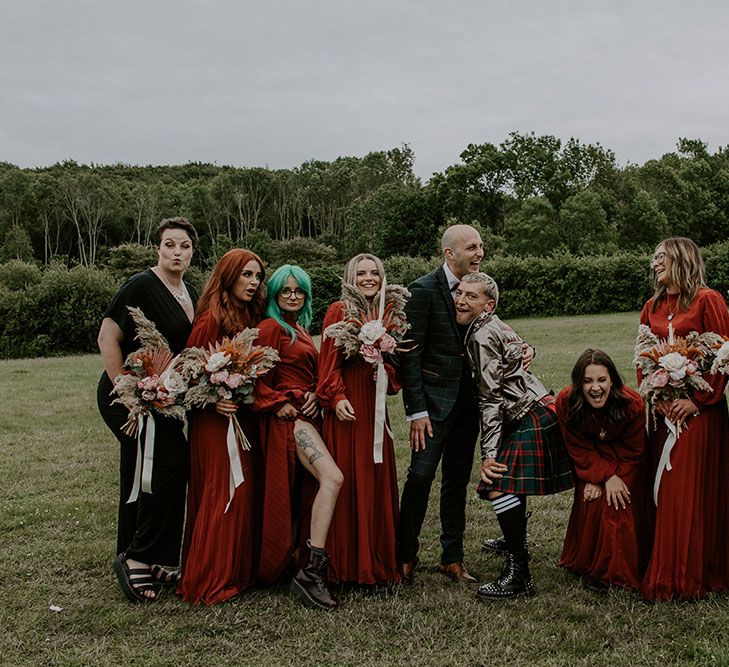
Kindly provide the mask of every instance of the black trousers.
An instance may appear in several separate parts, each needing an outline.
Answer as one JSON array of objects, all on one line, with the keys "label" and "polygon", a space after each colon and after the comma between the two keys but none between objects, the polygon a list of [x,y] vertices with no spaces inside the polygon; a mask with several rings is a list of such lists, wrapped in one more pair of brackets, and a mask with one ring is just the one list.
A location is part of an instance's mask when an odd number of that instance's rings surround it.
[{"label": "black trousers", "polygon": [[184,518],[187,480],[189,475],[189,449],[181,421],[155,415],[155,445],[153,461],[152,493],[140,492],[136,502],[127,503],[133,487],[137,453],[137,439],[124,434],[121,429],[128,417],[128,410],[119,404],[110,405],[114,397],[108,395],[113,387],[105,372],[100,379],[97,391],[97,403],[102,417],[120,444],[120,489],[117,538],[117,554],[125,552],[128,557],[149,564],[179,565]]},{"label": "black trousers", "polygon": [[398,543],[398,556],[401,562],[411,562],[419,550],[419,537],[426,512],[432,483],[439,464],[442,460],[440,504],[442,564],[464,561],[463,538],[466,523],[465,516],[466,496],[473,463],[474,451],[479,429],[478,409],[468,387],[464,386],[452,411],[444,421],[431,420],[433,438],[426,437],[426,448],[417,452],[413,451],[401,498]]}]

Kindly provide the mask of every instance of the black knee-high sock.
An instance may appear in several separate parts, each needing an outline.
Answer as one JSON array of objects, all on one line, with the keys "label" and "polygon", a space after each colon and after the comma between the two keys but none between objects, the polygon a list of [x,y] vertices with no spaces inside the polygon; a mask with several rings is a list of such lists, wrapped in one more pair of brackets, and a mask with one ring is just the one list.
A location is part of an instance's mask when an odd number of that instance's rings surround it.
[{"label": "black knee-high sock", "polygon": [[507,550],[512,554],[520,556],[524,550],[524,544],[526,533],[525,504],[518,496],[511,494],[506,494],[493,500],[492,505],[496,514],[498,521],[506,542]]}]

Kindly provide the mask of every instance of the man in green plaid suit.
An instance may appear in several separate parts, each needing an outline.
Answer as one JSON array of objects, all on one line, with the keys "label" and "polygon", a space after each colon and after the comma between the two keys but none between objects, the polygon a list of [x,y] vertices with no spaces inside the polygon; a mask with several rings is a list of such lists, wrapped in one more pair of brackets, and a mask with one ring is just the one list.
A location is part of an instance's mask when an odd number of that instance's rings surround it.
[{"label": "man in green plaid suit", "polygon": [[410,426],[411,461],[402,494],[398,542],[398,551],[404,583],[411,583],[418,560],[419,537],[427,507],[431,484],[442,459],[442,480],[440,497],[441,543],[442,549],[440,571],[454,581],[476,582],[464,565],[463,541],[467,485],[470,479],[475,445],[479,428],[479,418],[464,347],[465,328],[457,324],[454,303],[455,290],[464,274],[478,272],[484,254],[482,241],[477,230],[468,225],[454,225],[445,230],[442,239],[444,264],[429,274],[418,279],[409,286],[411,294],[405,309],[411,328],[408,334],[414,344],[400,358],[405,410]]}]

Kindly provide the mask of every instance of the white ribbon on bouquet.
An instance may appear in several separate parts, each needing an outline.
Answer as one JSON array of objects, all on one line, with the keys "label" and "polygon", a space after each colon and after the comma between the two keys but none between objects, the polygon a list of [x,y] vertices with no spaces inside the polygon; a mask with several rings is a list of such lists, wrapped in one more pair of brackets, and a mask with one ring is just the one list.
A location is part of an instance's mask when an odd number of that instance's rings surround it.
[{"label": "white ribbon on bouquet", "polygon": [[663,417],[668,430],[667,438],[663,446],[656,473],[653,492],[654,504],[658,507],[658,495],[661,481],[664,470],[669,472],[672,468],[670,460],[670,455],[671,451],[681,434],[681,427],[670,420],[666,417]]},{"label": "white ribbon on bouquet", "polygon": [[[375,404],[374,427],[374,438],[373,451],[374,463],[378,464],[383,462],[383,454],[384,432],[386,427],[389,435],[392,437],[393,435],[386,418],[386,401],[388,381],[387,374],[383,362],[381,361],[376,364],[376,387]],[[385,303],[386,281],[383,277],[380,294],[379,313],[378,323],[382,326],[382,319],[384,312]]]},{"label": "white ribbon on bouquet", "polygon": [[235,491],[244,481],[244,476],[241,462],[232,414],[228,418],[228,426],[226,438],[226,443],[230,465],[229,484],[229,500],[223,513],[227,513],[234,497]]},{"label": "white ribbon on bouquet", "polygon": [[[146,415],[139,415],[137,423],[137,451],[133,486],[128,500],[126,504],[132,503],[137,501],[140,491],[140,486],[142,492],[152,494],[152,482],[155,436],[155,423],[153,414],[150,413]],[[142,435],[144,432],[144,447],[142,447]],[[146,423],[146,431],[144,428]]]}]

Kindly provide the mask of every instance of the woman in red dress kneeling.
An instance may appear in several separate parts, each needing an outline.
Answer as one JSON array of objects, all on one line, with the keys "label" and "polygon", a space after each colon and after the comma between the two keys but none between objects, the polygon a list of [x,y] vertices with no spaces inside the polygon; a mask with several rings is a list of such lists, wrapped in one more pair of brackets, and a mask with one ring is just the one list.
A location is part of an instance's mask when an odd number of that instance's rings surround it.
[{"label": "woman in red dress kneeling", "polygon": [[639,588],[649,549],[646,523],[648,494],[646,488],[645,467],[646,443],[644,401],[637,392],[624,384],[611,358],[602,350],[588,349],[580,355],[572,371],[572,384],[561,391],[557,399],[557,410],[565,445],[574,467],[576,482],[574,501],[565,538],[560,565],[575,573],[584,575],[587,587],[596,592],[606,592],[609,585],[635,590]]},{"label": "woman in red dress kneeling", "polygon": [[[256,465],[259,455],[258,420],[250,410],[222,398],[214,407],[193,411],[190,418],[190,450],[191,468],[188,492],[187,519],[183,549],[182,576],[177,593],[187,602],[213,604],[238,595],[253,584],[255,576],[256,550]],[[214,267],[198,304],[198,310],[188,342],[188,347],[207,347],[225,337],[232,337],[247,327],[255,327],[262,318],[265,307],[260,288],[264,278],[263,264],[258,256],[246,249],[233,249],[226,253]],[[251,451],[238,450],[244,478],[230,499],[230,462],[226,439],[230,414],[235,414],[252,447]]]}]

